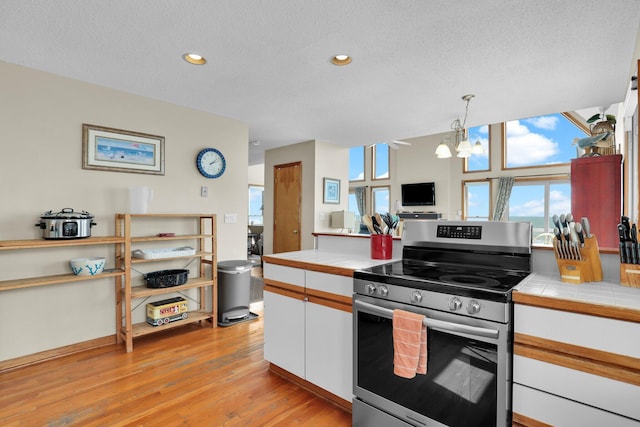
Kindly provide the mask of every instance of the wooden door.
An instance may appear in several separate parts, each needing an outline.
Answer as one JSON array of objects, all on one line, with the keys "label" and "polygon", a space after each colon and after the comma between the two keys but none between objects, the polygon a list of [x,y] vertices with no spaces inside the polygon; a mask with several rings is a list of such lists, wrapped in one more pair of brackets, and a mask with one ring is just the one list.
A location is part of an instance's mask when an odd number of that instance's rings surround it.
[{"label": "wooden door", "polygon": [[301,229],[301,197],[302,179],[301,162],[287,164],[274,166],[274,210],[273,253],[296,251],[300,250],[301,246],[300,227]]}]

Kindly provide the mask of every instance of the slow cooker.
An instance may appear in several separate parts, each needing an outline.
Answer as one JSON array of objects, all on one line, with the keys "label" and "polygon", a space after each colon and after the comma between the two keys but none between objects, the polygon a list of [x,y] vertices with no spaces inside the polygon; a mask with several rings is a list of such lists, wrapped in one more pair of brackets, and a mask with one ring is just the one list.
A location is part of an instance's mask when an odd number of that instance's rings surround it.
[{"label": "slow cooker", "polygon": [[34,226],[41,228],[43,233],[42,237],[45,239],[69,239],[86,238],[91,236],[91,227],[97,225],[93,220],[94,216],[86,211],[77,212],[70,208],[65,208],[58,212],[48,211],[42,214],[39,222]]}]

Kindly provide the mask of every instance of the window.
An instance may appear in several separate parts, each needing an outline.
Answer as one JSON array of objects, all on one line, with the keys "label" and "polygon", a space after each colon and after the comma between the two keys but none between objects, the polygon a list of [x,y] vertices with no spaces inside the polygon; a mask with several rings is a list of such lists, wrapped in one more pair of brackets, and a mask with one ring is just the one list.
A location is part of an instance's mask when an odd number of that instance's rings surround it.
[{"label": "window", "polygon": [[480,221],[485,220],[489,220],[491,211],[490,209],[491,203],[491,184],[489,180],[480,180],[478,181],[463,181],[463,219],[468,220],[475,220]]},{"label": "window", "polygon": [[361,222],[361,216],[358,207],[356,198],[355,191],[354,189],[350,189],[348,197],[348,211],[353,212],[354,212],[356,222]]},{"label": "window", "polygon": [[571,158],[577,157],[577,147],[572,145],[574,139],[587,137],[587,131],[574,123],[566,113],[556,113],[548,115],[507,122],[505,126],[504,139],[504,169],[513,168],[556,165],[570,162]]},{"label": "window", "polygon": [[478,141],[482,145],[484,152],[481,154],[472,152],[471,157],[465,158],[464,165],[464,172],[469,172],[486,171],[490,170],[490,147],[489,143],[490,139],[489,126],[487,125],[469,128],[467,131],[468,133],[469,142],[474,146]]},{"label": "window", "polygon": [[373,162],[372,179],[376,180],[383,179],[390,179],[389,168],[389,146],[386,144],[375,144],[373,147]]},{"label": "window", "polygon": [[565,176],[554,179],[540,180],[533,179],[529,180],[523,179],[516,180],[511,193],[508,206],[508,221],[527,221],[532,223],[533,229],[533,244],[551,246],[553,234],[553,224],[551,218],[555,215],[565,214],[571,212],[571,184]]},{"label": "window", "polygon": [[349,155],[349,181],[363,181],[365,176],[365,149],[364,145],[359,147],[354,147],[350,148]]},{"label": "window", "polygon": [[381,186],[379,187],[372,187],[371,191],[372,195],[372,208],[373,213],[390,213],[390,186]]},{"label": "window", "polygon": [[262,186],[249,185],[248,196],[249,194],[249,210],[248,221],[249,225],[263,225],[263,195],[264,187]]}]

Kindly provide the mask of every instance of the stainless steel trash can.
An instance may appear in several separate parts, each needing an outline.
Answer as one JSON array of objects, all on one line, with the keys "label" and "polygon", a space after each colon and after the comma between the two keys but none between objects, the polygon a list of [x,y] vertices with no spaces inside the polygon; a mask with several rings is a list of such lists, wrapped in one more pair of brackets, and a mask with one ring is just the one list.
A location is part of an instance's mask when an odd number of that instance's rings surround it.
[{"label": "stainless steel trash can", "polygon": [[224,326],[248,318],[250,315],[249,307],[250,299],[250,274],[252,266],[252,262],[245,260],[233,260],[229,261],[222,261],[217,264],[218,272],[218,323]]}]

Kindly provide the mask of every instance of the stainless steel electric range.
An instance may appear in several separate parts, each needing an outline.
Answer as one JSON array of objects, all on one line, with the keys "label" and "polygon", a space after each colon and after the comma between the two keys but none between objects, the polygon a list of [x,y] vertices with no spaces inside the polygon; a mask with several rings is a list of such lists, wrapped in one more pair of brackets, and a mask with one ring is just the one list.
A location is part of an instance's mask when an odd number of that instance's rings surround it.
[{"label": "stainless steel electric range", "polygon": [[[355,272],[353,308],[354,330],[354,382],[353,425],[363,427],[388,426],[511,426],[511,385],[513,334],[511,293],[513,288],[531,273],[531,223],[407,220],[403,228],[403,260]],[[395,308],[425,315],[424,323],[427,327],[427,374],[408,379],[393,375],[392,315]]]}]

